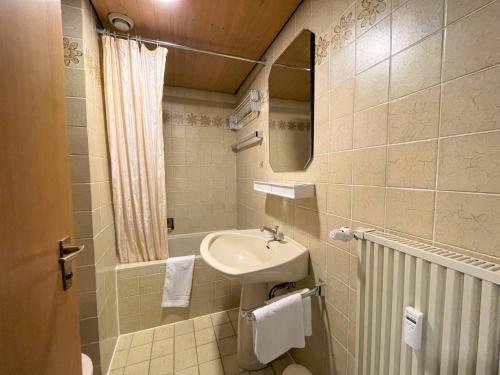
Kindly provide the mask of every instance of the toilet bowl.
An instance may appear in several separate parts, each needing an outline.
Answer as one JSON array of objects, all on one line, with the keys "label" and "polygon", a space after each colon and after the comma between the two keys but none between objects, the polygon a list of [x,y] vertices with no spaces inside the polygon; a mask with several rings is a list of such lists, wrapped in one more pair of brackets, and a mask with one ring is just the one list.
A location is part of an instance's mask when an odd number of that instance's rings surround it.
[{"label": "toilet bowl", "polygon": [[93,375],[93,364],[91,359],[86,355],[82,353],[81,355],[82,365],[82,375]]},{"label": "toilet bowl", "polygon": [[312,375],[310,371],[305,367],[297,364],[292,364],[288,366],[287,366],[283,372],[282,375]]}]

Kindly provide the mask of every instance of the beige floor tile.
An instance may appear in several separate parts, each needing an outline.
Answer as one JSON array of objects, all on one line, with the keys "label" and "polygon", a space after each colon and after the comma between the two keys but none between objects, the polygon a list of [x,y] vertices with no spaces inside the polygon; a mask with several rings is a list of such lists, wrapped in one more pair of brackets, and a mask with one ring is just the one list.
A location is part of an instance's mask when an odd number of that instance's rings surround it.
[{"label": "beige floor tile", "polygon": [[207,344],[198,346],[196,347],[197,351],[198,361],[200,364],[206,362],[211,361],[220,357],[218,347],[216,342],[212,342]]},{"label": "beige floor tile", "polygon": [[198,364],[197,359],[196,349],[195,348],[191,348],[180,352],[176,352],[175,355],[174,364],[174,368],[176,372],[194,366]]},{"label": "beige floor tile", "polygon": [[117,353],[119,351],[128,350],[130,347],[132,342],[133,336],[134,335],[123,335],[121,336],[120,336],[116,345],[116,349]]},{"label": "beige floor tile", "polygon": [[211,317],[213,325],[216,326],[226,323],[230,321],[228,314],[224,311],[222,312],[220,312],[212,314]]},{"label": "beige floor tile", "polygon": [[154,340],[165,340],[163,339],[174,337],[174,324],[169,324],[167,325],[161,326],[155,329],[154,332]]},{"label": "beige floor tile", "polygon": [[230,323],[227,323],[214,327],[215,334],[218,340],[235,335],[235,333],[233,327]]},{"label": "beige floor tile", "polygon": [[195,337],[193,333],[189,333],[184,335],[178,336],[175,337],[175,353],[180,352],[186,349],[192,348],[196,346],[195,341]]},{"label": "beige floor tile", "polygon": [[127,366],[145,361],[150,359],[152,344],[145,344],[147,345],[143,345],[136,347],[131,348],[127,359]]},{"label": "beige floor tile", "polygon": [[195,331],[196,343],[197,345],[201,345],[206,344],[210,342],[214,342],[216,340],[215,333],[213,328],[208,328],[203,330],[197,331]]},{"label": "beige floor tile", "polygon": [[134,334],[133,337],[131,344],[131,347],[134,347],[150,343],[154,340],[153,339],[154,330],[150,329],[152,330],[141,331]]},{"label": "beige floor tile", "polygon": [[123,375],[125,370],[125,368],[120,368],[118,369],[110,370],[109,373],[109,375]]},{"label": "beige floor tile", "polygon": [[174,341],[173,337],[168,339],[159,341],[154,341],[153,344],[152,349],[151,358],[155,358],[164,356],[169,354],[173,354],[174,352]]},{"label": "beige floor tile", "polygon": [[198,375],[199,373],[198,366],[194,366],[180,371],[176,371],[175,374],[176,375]]},{"label": "beige floor tile", "polygon": [[149,375],[168,375],[173,374],[174,359],[174,355],[166,355],[168,356],[159,357],[151,360],[149,371]]},{"label": "beige floor tile", "polygon": [[293,363],[289,355],[285,354],[280,357],[272,362],[272,367],[276,375],[282,375],[283,372],[285,368],[289,365]]},{"label": "beige floor tile", "polygon": [[195,331],[203,330],[204,329],[211,328],[212,326],[212,321],[210,317],[211,316],[201,316],[203,317],[198,317],[193,320],[194,326]]},{"label": "beige floor tile", "polygon": [[199,371],[200,375],[224,375],[224,370],[220,358],[215,360],[204,363],[199,366]]},{"label": "beige floor tile", "polygon": [[175,329],[174,327],[175,332],[175,336],[177,336],[184,335],[188,333],[192,333],[194,330],[193,326],[193,322],[191,319],[189,320],[182,321],[175,323]]},{"label": "beige floor tile", "polygon": [[251,371],[250,374],[253,375],[274,375],[274,371],[273,371],[272,367],[268,367],[257,371]]},{"label": "beige floor tile", "polygon": [[123,367],[125,367],[127,361],[128,351],[121,351],[119,352],[115,352],[114,356],[113,357],[110,369],[115,369]]},{"label": "beige floor tile", "polygon": [[237,357],[235,354],[234,355],[226,356],[222,357],[222,359],[224,370],[226,375],[231,375],[238,374],[245,371],[238,366]]},{"label": "beige floor tile", "polygon": [[239,309],[232,309],[234,310],[230,310],[227,312],[231,321],[237,321],[238,319]]},{"label": "beige floor tile", "polygon": [[225,338],[218,341],[219,350],[222,357],[223,356],[229,355],[237,353],[236,352],[237,343],[236,336],[230,336],[232,337]]},{"label": "beige floor tile", "polygon": [[149,361],[139,363],[135,364],[125,367],[124,375],[148,375],[149,369]]}]

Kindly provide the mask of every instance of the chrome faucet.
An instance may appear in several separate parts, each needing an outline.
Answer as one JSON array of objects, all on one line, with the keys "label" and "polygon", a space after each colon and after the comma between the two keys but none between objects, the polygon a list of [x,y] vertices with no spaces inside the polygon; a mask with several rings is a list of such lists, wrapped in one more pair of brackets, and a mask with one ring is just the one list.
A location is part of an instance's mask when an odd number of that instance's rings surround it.
[{"label": "chrome faucet", "polygon": [[283,241],[284,239],[284,233],[279,231],[278,232],[279,226],[276,225],[274,229],[272,229],[266,226],[262,226],[260,229],[261,232],[267,231],[271,233],[273,237],[269,240],[267,241],[266,246],[269,250],[270,249],[269,244],[270,242],[277,241]]}]

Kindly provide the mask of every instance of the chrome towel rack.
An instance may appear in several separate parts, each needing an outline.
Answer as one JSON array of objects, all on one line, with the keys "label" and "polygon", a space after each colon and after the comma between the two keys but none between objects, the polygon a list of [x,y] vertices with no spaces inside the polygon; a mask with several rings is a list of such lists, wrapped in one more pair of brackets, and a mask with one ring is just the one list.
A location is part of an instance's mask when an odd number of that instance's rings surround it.
[{"label": "chrome towel rack", "polygon": [[[326,284],[323,280],[319,279],[319,281],[314,288],[306,292],[300,293],[302,299],[304,299],[313,296],[320,296],[320,297],[325,295],[325,288]],[[241,309],[241,313],[242,317],[246,317],[249,321],[255,321],[255,318],[252,312],[264,306],[260,306],[258,307],[246,310]]]},{"label": "chrome towel rack", "polygon": [[240,141],[231,145],[232,151],[236,152],[239,151],[242,145],[243,144],[248,141],[256,139],[260,140],[263,139],[263,132],[259,130],[255,131],[254,131],[241,139]]}]

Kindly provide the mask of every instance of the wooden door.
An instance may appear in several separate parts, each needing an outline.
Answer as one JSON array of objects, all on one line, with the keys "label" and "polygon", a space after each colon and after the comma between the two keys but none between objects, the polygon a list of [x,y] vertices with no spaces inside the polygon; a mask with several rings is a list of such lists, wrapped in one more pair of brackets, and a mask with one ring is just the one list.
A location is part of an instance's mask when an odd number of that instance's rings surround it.
[{"label": "wooden door", "polygon": [[41,375],[81,375],[81,367],[77,285],[63,292],[61,271],[58,262],[59,254],[58,241],[72,232],[72,216],[65,101],[61,14],[61,3],[56,0],[3,0],[0,4],[0,374]]}]

